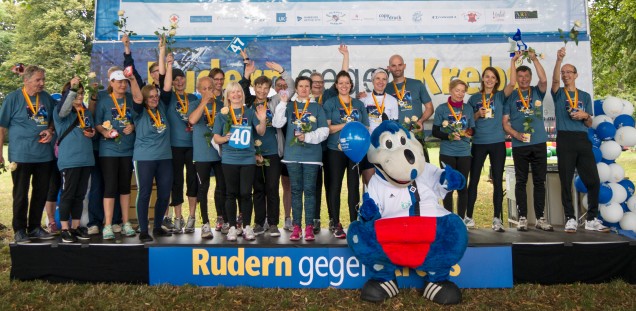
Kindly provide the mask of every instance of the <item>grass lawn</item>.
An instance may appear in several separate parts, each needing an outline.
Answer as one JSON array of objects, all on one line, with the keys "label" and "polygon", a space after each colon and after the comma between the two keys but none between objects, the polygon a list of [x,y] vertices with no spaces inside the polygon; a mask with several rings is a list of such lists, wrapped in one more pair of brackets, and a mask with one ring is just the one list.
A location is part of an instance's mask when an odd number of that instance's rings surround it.
[{"label": "grass lawn", "polygon": [[[343,310],[356,309],[379,310],[447,309],[454,310],[507,310],[511,309],[528,310],[576,309],[593,310],[635,310],[636,286],[620,281],[602,284],[573,284],[546,286],[529,284],[516,285],[511,289],[463,289],[464,301],[461,305],[449,308],[438,306],[420,297],[420,293],[414,290],[405,290],[395,298],[382,304],[372,304],[359,301],[359,291],[334,289],[314,290],[264,289],[246,288],[206,288],[190,286],[177,287],[116,284],[54,284],[38,281],[29,282],[9,281],[10,263],[9,244],[13,239],[11,224],[12,213],[11,196],[12,184],[9,173],[0,174],[0,223],[10,228],[0,230],[0,298],[0,310],[42,310],[57,309],[80,310],[90,309],[97,310],[165,310],[172,309],[195,310],[218,308],[241,310],[265,310],[270,309],[293,310]],[[492,184],[487,181],[488,164],[482,173],[479,194],[474,216],[479,227],[489,228],[492,217]],[[636,152],[625,151],[618,160],[625,170],[626,176],[636,179]],[[342,190],[342,225],[348,225],[346,202],[347,189]],[[328,218],[325,200],[323,197],[322,211],[323,227]],[[438,149],[432,149],[432,163],[438,164]],[[507,217],[507,209],[504,201],[504,218]],[[7,149],[5,145],[4,152],[5,160]],[[213,201],[210,197],[210,207]]]}]

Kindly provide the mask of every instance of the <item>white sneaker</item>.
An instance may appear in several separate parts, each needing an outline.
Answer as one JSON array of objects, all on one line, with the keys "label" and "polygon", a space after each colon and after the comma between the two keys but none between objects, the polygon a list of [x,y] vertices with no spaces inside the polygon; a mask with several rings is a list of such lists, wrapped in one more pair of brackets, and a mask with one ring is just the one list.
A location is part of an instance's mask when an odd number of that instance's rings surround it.
[{"label": "white sneaker", "polygon": [[121,233],[122,230],[121,225],[117,224],[113,224],[112,227],[112,231],[115,233]]},{"label": "white sneaker", "polygon": [[220,231],[223,234],[228,234],[230,227],[229,223],[225,222],[223,222]]},{"label": "white sneaker", "polygon": [[88,234],[91,235],[96,235],[100,233],[99,227],[95,225],[88,227]]},{"label": "white sneaker", "polygon": [[255,235],[253,229],[252,230],[251,226],[247,225],[243,230],[243,238],[246,240],[250,241],[255,240]]},{"label": "white sneaker", "polygon": [[467,217],[466,216],[463,220],[464,223],[467,229],[473,229],[475,228],[475,224],[474,219]]},{"label": "white sneaker", "polygon": [[552,225],[550,225],[544,217],[541,217],[537,222],[535,226],[538,230],[539,229],[546,231],[553,231],[553,229]]},{"label": "white sneaker", "polygon": [[290,217],[286,217],[284,223],[283,229],[289,231],[293,231],[293,226],[292,221]]},{"label": "white sneaker", "polygon": [[201,238],[209,239],[213,237],[209,223],[206,223],[202,226],[201,231]]},{"label": "white sneaker", "polygon": [[237,223],[236,229],[237,235],[241,235],[243,234],[243,230],[244,230],[242,226]]},{"label": "white sneaker", "polygon": [[577,231],[577,227],[578,225],[576,219],[572,218],[568,219],[565,225],[565,229],[564,231],[568,233],[574,233]]},{"label": "white sneaker", "polygon": [[517,228],[518,231],[527,231],[527,218],[522,216],[522,217],[519,218],[519,222]]},{"label": "white sneaker", "polygon": [[227,240],[230,241],[236,241],[237,239],[237,231],[235,227],[233,225],[229,230],[227,236]]},{"label": "white sneaker", "polygon": [[585,224],[585,230],[595,231],[602,232],[609,232],[610,230],[608,227],[603,225],[602,221],[597,218],[592,219],[594,220],[587,220]]},{"label": "white sneaker", "polygon": [[493,219],[492,228],[495,232],[503,232],[505,231],[503,227],[502,222],[498,217],[494,217]]}]

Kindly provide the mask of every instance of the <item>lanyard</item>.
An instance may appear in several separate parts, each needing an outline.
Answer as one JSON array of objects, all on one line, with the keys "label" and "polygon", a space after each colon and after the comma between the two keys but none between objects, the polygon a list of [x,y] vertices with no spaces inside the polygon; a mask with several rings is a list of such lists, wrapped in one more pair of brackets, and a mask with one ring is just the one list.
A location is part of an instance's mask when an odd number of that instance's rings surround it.
[{"label": "lanyard", "polygon": [[528,103],[530,100],[530,89],[528,92],[528,101],[526,101],[520,89],[518,87],[517,89],[519,97],[520,98],[523,105],[526,109],[529,109],[529,103]]},{"label": "lanyard", "polygon": [[294,112],[297,119],[298,120],[302,119],[301,118],[305,113],[308,107],[309,103],[309,99],[307,99],[301,114],[298,113],[297,101],[294,101]]},{"label": "lanyard", "polygon": [[110,93],[110,95],[115,106],[117,110],[119,115],[121,118],[125,118],[126,106],[126,97],[123,98],[124,102],[122,106],[120,107],[116,98],[115,97],[113,93]]},{"label": "lanyard", "polygon": [[84,129],[86,125],[85,124],[84,118],[85,114],[85,110],[82,108],[77,109],[76,107],[76,110],[78,115],[78,119],[80,126],[80,128]]},{"label": "lanyard", "polygon": [[213,101],[214,105],[213,103],[212,110],[213,110],[211,116],[206,103],[206,105],[204,105],[204,109],[206,114],[207,121],[208,119],[208,124],[209,126],[213,125],[216,111],[216,101]]},{"label": "lanyard", "polygon": [[184,94],[184,96],[185,104],[175,89],[175,94],[177,98],[179,105],[180,103],[181,108],[180,112],[184,114],[186,114],[188,111],[189,100],[188,99],[188,95],[185,91]]},{"label": "lanyard", "polygon": [[155,116],[150,109],[147,108],[147,111],[150,116],[153,120],[156,126],[156,127],[160,127],[162,125],[161,120],[161,118],[159,110],[157,110],[157,115]]},{"label": "lanyard", "polygon": [[[234,109],[230,107],[230,111],[232,119],[232,121],[234,125],[240,125],[241,123],[239,119],[238,121],[234,112]],[[244,114],[244,106],[241,106],[241,112],[240,117],[242,118]]]},{"label": "lanyard", "polygon": [[352,112],[352,101],[350,97],[349,98],[349,107],[348,109],[346,105],[339,94],[338,98],[341,105],[344,109],[346,114],[346,116],[350,116]]},{"label": "lanyard", "polygon": [[494,94],[491,92],[488,100],[486,100],[485,93],[486,92],[482,91],[482,106],[487,109],[490,108],[490,104],[492,100]]},{"label": "lanyard", "polygon": [[378,102],[373,92],[372,91],[372,96],[375,103],[375,105],[381,117],[382,115],[385,107],[384,103],[386,96],[386,92],[383,96],[382,104],[380,105],[378,105]]},{"label": "lanyard", "polygon": [[403,85],[401,89],[401,91],[402,92],[398,91],[397,86],[394,80],[392,83],[395,89],[396,95],[400,101],[402,101],[406,90],[405,91],[406,84],[406,80],[405,80]]},{"label": "lanyard", "polygon": [[448,103],[447,101],[447,103],[448,107],[454,118],[455,118],[456,122],[459,122],[461,120],[462,116],[462,112],[459,113],[459,115],[456,114],[453,108],[450,103],[450,98]]},{"label": "lanyard", "polygon": [[573,102],[568,90],[566,89],[564,89],[567,99],[569,103],[570,108],[577,108],[578,106],[578,89],[575,89],[575,97],[574,102]]},{"label": "lanyard", "polygon": [[32,112],[34,116],[36,115],[39,110],[39,93],[36,94],[36,103],[35,107],[34,107],[32,102],[31,102],[30,98],[26,92],[25,88],[23,86],[22,91],[22,92],[24,96],[27,103],[28,107]]}]

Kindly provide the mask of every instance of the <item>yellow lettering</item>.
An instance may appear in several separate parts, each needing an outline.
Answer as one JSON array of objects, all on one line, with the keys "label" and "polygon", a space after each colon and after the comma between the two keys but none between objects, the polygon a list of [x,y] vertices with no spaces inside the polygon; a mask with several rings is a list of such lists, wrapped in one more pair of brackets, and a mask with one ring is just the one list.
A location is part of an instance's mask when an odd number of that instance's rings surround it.
[{"label": "yellow lettering", "polygon": [[461,273],[461,267],[457,264],[453,266],[450,272],[450,276],[456,277],[457,276]]},{"label": "yellow lettering", "polygon": [[460,72],[459,79],[467,83],[469,86],[467,93],[471,94],[479,92],[479,84],[478,85],[477,87],[471,87],[470,84],[473,83],[478,83],[480,82],[481,78],[479,72],[476,68],[470,67],[464,69]]},{"label": "yellow lettering", "polygon": [[200,275],[201,273],[204,275],[209,275],[210,272],[207,266],[208,261],[209,257],[209,253],[204,249],[193,249],[192,251],[193,271],[193,275]]},{"label": "yellow lettering", "polygon": [[220,68],[220,59],[211,59],[210,68]]},{"label": "yellow lettering", "polygon": [[195,74],[194,71],[187,71],[185,72],[186,76],[186,90],[184,90],[188,93],[193,93],[195,89],[195,86],[196,82],[194,81],[195,77],[194,79]]},{"label": "yellow lettering", "polygon": [[434,58],[429,59],[427,65],[423,58],[416,58],[414,68],[414,75],[416,80],[420,80],[424,82],[427,86],[429,91],[432,95],[440,94],[441,92],[438,84],[433,76],[433,73],[439,62],[439,60]]},{"label": "yellow lettering", "polygon": [[275,275],[278,276],[282,276],[283,266],[284,263],[285,265],[285,276],[291,276],[291,271],[292,265],[291,260],[289,257],[285,256],[286,257],[276,257],[276,264]]},{"label": "yellow lettering", "polygon": [[230,257],[229,261],[228,262],[228,270],[229,274],[233,276],[240,275],[240,276],[244,275],[244,249],[242,248],[238,248],[238,254],[239,255]]},{"label": "yellow lettering", "polygon": [[449,94],[449,84],[453,77],[458,77],[460,69],[456,68],[442,68],[442,86],[443,94]]},{"label": "yellow lettering", "polygon": [[[246,262],[245,265],[245,269],[248,275],[251,276],[258,276],[261,274],[258,270],[260,267],[260,262],[258,258],[254,256],[249,256],[251,257],[248,257]],[[256,269],[258,269],[257,270],[253,270]]]},{"label": "yellow lettering", "polygon": [[273,263],[274,263],[275,259],[273,256],[268,256],[270,257],[263,257],[262,260],[262,275],[265,276],[269,276],[269,265]]},{"label": "yellow lettering", "polygon": [[[227,257],[225,256],[221,256],[219,261],[219,257],[215,256],[211,256],[211,264],[212,274],[216,276],[221,275],[227,275]],[[219,265],[220,262],[220,267]]]}]

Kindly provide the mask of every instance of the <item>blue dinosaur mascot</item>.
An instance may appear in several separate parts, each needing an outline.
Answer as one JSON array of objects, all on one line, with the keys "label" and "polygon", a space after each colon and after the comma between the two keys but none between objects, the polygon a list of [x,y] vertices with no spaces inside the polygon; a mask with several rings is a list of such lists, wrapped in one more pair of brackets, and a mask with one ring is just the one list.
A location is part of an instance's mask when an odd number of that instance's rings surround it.
[{"label": "blue dinosaur mascot", "polygon": [[371,143],[367,156],[370,163],[374,164],[377,173],[369,181],[368,190],[364,195],[358,219],[349,226],[347,237],[348,245],[356,256],[368,269],[370,278],[364,285],[361,294],[361,299],[374,302],[380,302],[399,294],[395,272],[399,267],[408,267],[426,272],[423,285],[424,297],[440,304],[457,304],[461,302],[461,291],[449,278],[450,269],[462,258],[467,246],[467,230],[460,217],[444,209],[438,202],[450,191],[463,188],[466,182],[465,177],[448,165],[444,170],[425,162],[422,146],[411,133],[394,121],[384,121],[371,133]]}]

